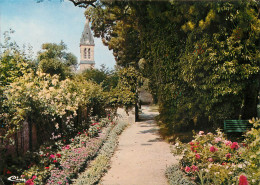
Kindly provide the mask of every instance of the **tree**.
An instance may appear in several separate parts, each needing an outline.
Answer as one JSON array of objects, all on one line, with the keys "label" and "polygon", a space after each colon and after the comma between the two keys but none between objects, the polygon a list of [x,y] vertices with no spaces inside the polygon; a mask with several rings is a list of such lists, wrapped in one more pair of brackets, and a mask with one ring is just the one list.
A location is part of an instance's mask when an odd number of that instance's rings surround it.
[{"label": "tree", "polygon": [[180,129],[219,126],[223,125],[223,119],[248,119],[256,115],[257,95],[260,87],[259,74],[259,35],[260,31],[259,10],[259,3],[251,1],[223,2],[180,2],[176,1],[162,2],[96,2],[96,8],[90,8],[85,12],[92,17],[92,25],[95,35],[103,39],[103,43],[113,50],[118,65],[123,67],[134,66],[136,70],[149,79],[150,89],[154,97],[158,101],[160,108],[160,114],[159,118],[171,132]]},{"label": "tree", "polygon": [[39,68],[42,72],[51,74],[52,75],[56,74],[60,75],[61,79],[65,79],[66,76],[70,75],[70,67],[75,68],[77,64],[77,60],[76,56],[71,53],[67,53],[66,50],[67,50],[67,46],[61,41],[61,43],[60,44],[50,43],[46,43],[42,45],[42,49],[45,50],[38,53]]}]

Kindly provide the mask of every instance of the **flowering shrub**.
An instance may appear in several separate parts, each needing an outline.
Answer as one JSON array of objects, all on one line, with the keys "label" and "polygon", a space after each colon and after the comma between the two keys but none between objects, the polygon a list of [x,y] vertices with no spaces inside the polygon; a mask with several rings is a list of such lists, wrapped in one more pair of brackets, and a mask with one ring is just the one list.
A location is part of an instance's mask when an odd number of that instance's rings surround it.
[{"label": "flowering shrub", "polygon": [[254,123],[254,128],[250,131],[246,133],[246,138],[244,142],[240,144],[225,139],[225,138],[222,132],[218,129],[216,135],[209,133],[205,134],[201,131],[199,134],[195,135],[193,140],[187,144],[184,144],[178,141],[175,145],[175,152],[179,154],[183,152],[184,155],[180,162],[182,170],[196,182],[200,182],[202,184],[232,184],[238,182],[241,184],[259,184],[260,176],[259,172],[260,158],[260,150],[259,139],[260,135],[259,120],[253,120],[252,123]]},{"label": "flowering shrub", "polygon": [[[110,132],[110,131],[114,126],[109,119],[105,118],[100,120],[100,130],[97,137],[90,137],[90,134],[88,134],[88,130],[80,132],[74,138],[70,139],[70,144],[64,144],[61,140],[57,141],[55,145],[51,146],[42,146],[39,152],[39,163],[28,167],[30,168],[22,173],[22,177],[28,180],[28,184],[30,183],[41,184],[47,181],[47,184],[67,184],[71,182],[70,178],[75,178],[77,175],[77,173],[84,169],[89,161],[94,158],[100,148]],[[53,136],[53,138],[59,138],[59,136]],[[36,176],[38,178],[32,178]],[[101,130],[102,127],[106,127],[104,128]]]},{"label": "flowering shrub", "polygon": [[102,147],[99,152],[99,154],[92,163],[90,167],[86,169],[86,171],[79,175],[79,176],[74,183],[74,184],[81,185],[87,185],[98,184],[99,181],[103,175],[107,170],[109,166],[109,161],[115,150],[118,142],[118,134],[119,136],[128,124],[125,122],[119,122],[113,129],[110,133],[105,143]]}]

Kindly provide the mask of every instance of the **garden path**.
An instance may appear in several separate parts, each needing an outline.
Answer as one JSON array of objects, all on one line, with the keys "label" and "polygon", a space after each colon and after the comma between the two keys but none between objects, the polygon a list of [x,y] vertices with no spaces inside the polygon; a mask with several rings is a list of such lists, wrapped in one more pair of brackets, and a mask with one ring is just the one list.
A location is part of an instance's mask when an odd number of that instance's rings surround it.
[{"label": "garden path", "polygon": [[[165,175],[166,167],[178,162],[178,159],[171,154],[170,149],[170,145],[162,140],[158,134],[158,127],[153,119],[159,112],[151,112],[148,106],[144,106],[141,113],[140,118],[145,121],[137,122],[133,122],[122,134],[119,138],[119,143],[118,148],[111,160],[111,167],[106,174],[102,179],[100,184],[105,185],[164,185],[168,184]],[[129,120],[129,116],[122,116]]]}]

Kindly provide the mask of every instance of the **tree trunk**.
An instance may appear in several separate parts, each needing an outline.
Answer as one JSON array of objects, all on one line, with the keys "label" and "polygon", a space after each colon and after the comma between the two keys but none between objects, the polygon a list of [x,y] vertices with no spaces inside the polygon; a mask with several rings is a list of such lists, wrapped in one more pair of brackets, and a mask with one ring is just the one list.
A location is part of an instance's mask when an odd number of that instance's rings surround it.
[{"label": "tree trunk", "polygon": [[242,119],[250,119],[257,116],[257,112],[258,94],[258,86],[255,84],[254,84],[250,86],[249,85],[244,94],[244,105]]},{"label": "tree trunk", "polygon": [[28,120],[29,134],[29,151],[33,151],[32,136],[32,120],[29,116]]}]

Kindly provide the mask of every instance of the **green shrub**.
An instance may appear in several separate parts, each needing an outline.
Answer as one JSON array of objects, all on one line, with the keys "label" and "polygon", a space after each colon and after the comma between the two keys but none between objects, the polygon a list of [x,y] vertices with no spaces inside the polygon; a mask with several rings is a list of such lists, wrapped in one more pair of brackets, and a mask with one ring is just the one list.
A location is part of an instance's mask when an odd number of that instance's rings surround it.
[{"label": "green shrub", "polygon": [[232,142],[225,139],[224,134],[219,130],[217,130],[217,134],[215,135],[211,133],[204,134],[202,130],[196,135],[195,135],[193,140],[187,144],[184,144],[178,141],[175,145],[175,152],[178,154],[183,153],[184,154],[180,162],[182,171],[185,171],[186,175],[192,178],[197,182],[203,184],[219,184],[221,185],[237,183],[242,175],[246,177],[248,182],[254,185],[258,185],[260,181],[260,174],[259,170],[260,166],[260,142],[259,138],[260,132],[260,127],[259,120],[253,120],[249,121],[254,125],[252,129],[245,134],[246,138],[244,142],[240,144],[236,142]]}]

